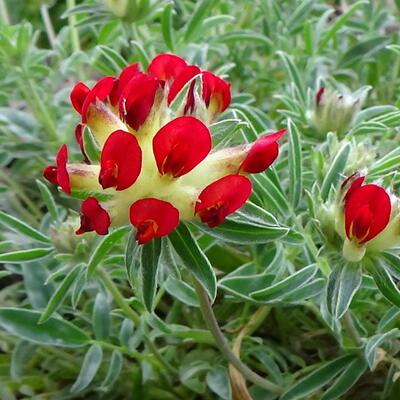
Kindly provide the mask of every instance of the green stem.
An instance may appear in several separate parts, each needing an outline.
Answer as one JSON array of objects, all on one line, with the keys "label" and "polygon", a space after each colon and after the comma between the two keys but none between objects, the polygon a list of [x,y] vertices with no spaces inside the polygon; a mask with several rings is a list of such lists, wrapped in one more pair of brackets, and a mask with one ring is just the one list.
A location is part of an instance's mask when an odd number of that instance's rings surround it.
[{"label": "green stem", "polygon": [[20,90],[36,115],[37,118],[41,123],[47,132],[47,133],[51,135],[52,139],[59,143],[59,138],[57,132],[56,126],[49,113],[40,96],[38,92],[35,84],[32,80],[30,76],[28,71],[22,69],[22,77],[24,83],[19,83]]},{"label": "green stem", "polygon": [[10,25],[10,19],[9,15],[5,1],[6,0],[0,0],[0,13],[2,17],[2,20],[5,25]]},{"label": "green stem", "polygon": [[[75,25],[76,23],[76,16],[71,14],[68,18],[68,22],[71,35],[71,40],[73,52],[79,52],[80,50],[80,46],[79,33]],[[75,4],[75,0],[67,0],[67,9],[70,10],[75,7],[76,3]]]},{"label": "green stem", "polygon": [[30,200],[30,199],[15,181],[2,169],[0,169],[0,179],[4,181],[14,192],[26,205],[34,216],[39,219],[41,219],[42,215],[42,214],[39,209],[34,202]]},{"label": "green stem", "polygon": [[56,47],[57,41],[56,35],[54,29],[48,10],[48,5],[43,3],[40,7],[40,11],[43,22],[44,23],[48,39],[50,44],[53,49]]},{"label": "green stem", "polygon": [[352,317],[349,311],[347,311],[341,319],[346,329],[353,340],[357,345],[357,346],[361,346],[363,345],[363,341],[358,332],[355,325]]},{"label": "green stem", "polygon": [[[100,279],[104,285],[110,292],[115,302],[122,310],[127,318],[131,320],[136,326],[140,326],[141,322],[140,316],[130,307],[114,282],[110,278],[104,270],[98,269],[97,271],[97,275]],[[156,358],[163,366],[166,370],[172,374],[176,375],[177,371],[160,353],[155,345],[146,333],[144,332],[143,340],[153,354]]]},{"label": "green stem", "polygon": [[235,355],[232,351],[226,339],[220,329],[217,321],[212,309],[212,307],[206,292],[200,283],[194,277],[193,281],[196,292],[199,299],[201,311],[204,319],[217,344],[218,348],[230,364],[232,364],[243,376],[245,378],[255,384],[273,393],[282,393],[282,390],[279,386],[260,376],[254,372],[249,368],[238,358]]}]

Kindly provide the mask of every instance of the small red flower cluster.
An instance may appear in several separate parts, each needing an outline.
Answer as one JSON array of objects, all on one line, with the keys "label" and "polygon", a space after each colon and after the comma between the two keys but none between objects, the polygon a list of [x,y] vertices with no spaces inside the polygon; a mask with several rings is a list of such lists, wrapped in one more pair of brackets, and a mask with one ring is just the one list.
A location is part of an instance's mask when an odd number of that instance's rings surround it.
[{"label": "small red flower cluster", "polygon": [[352,241],[361,246],[373,239],[385,229],[389,223],[391,215],[391,199],[387,192],[380,186],[373,184],[362,185],[366,177],[355,174],[350,177],[343,183],[342,188],[350,184],[344,197],[345,227],[347,238]]},{"label": "small red flower cluster", "polygon": [[[212,138],[208,126],[231,104],[230,84],[208,71],[202,71],[199,67],[187,64],[182,58],[167,53],[153,58],[146,73],[140,72],[137,64],[126,67],[117,78],[111,77],[101,78],[92,89],[79,82],[71,92],[71,104],[81,116],[81,123],[76,127],[75,135],[83,156],[83,162],[78,164],[68,164],[68,151],[66,145],[61,146],[56,158],[56,164],[44,168],[44,177],[67,193],[89,192],[90,196],[83,201],[81,208],[81,225],[76,234],[95,231],[99,234],[107,234],[110,225],[116,226],[131,222],[137,229],[136,239],[142,244],[154,238],[168,235],[178,225],[179,220],[197,218],[214,228],[245,203],[251,194],[251,182],[245,175],[263,171],[271,165],[278,155],[279,147],[277,142],[284,130],[260,138],[255,143],[210,153],[212,148]],[[85,149],[85,129],[90,129],[89,133],[101,148],[100,165],[92,164]],[[101,204],[96,197],[102,199],[106,195],[107,199]]]}]

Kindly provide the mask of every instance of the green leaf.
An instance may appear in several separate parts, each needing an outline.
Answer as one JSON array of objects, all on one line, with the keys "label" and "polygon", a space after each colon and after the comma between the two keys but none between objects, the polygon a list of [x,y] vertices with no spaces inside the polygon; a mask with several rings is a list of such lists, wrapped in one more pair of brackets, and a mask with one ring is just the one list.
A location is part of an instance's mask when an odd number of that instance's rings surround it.
[{"label": "green leaf", "polygon": [[376,175],[380,176],[391,172],[395,170],[400,168],[400,147],[397,147],[383,157],[375,161],[369,169],[369,175]]},{"label": "green leaf", "polygon": [[99,389],[100,390],[104,391],[108,391],[116,381],[118,378],[120,374],[122,367],[123,359],[121,353],[118,351],[114,351],[112,354],[111,359],[107,373],[107,374]]},{"label": "green leaf", "polygon": [[256,301],[249,296],[255,292],[262,290],[266,287],[271,285],[276,275],[270,274],[254,274],[256,275],[243,276],[239,276],[227,277],[222,279],[218,282],[218,286],[229,293],[233,295],[248,301]]},{"label": "green leaf", "polygon": [[302,398],[322,387],[330,381],[343,370],[348,366],[348,364],[354,360],[354,356],[346,355],[324,364],[324,365],[296,383],[283,394],[280,400],[294,400]]},{"label": "green leaf", "polygon": [[295,209],[297,207],[301,199],[302,191],[302,149],[300,133],[298,129],[294,123],[290,119],[288,122],[289,144],[288,152],[289,170],[289,189],[290,199],[293,206]]},{"label": "green leaf", "polygon": [[96,296],[92,316],[92,323],[95,336],[97,340],[105,340],[109,337],[111,325],[111,313],[109,301],[104,293],[100,292]]},{"label": "green leaf", "polygon": [[23,370],[26,366],[26,365],[31,359],[37,347],[37,345],[33,343],[24,340],[20,340],[14,348],[12,354],[10,369],[10,375],[13,380],[20,383],[23,372]]},{"label": "green leaf", "polygon": [[365,357],[371,370],[373,370],[375,366],[376,353],[379,346],[386,341],[399,337],[399,329],[395,328],[385,333],[372,336],[368,341],[365,347]]},{"label": "green leaf", "polygon": [[272,44],[271,40],[267,37],[261,34],[250,31],[245,30],[241,31],[237,31],[231,32],[221,35],[216,36],[215,39],[217,42],[228,43],[236,43],[241,41],[252,42],[258,44],[262,44],[262,45],[270,47]]},{"label": "green leaf", "polygon": [[89,159],[92,163],[98,164],[100,161],[100,153],[101,151],[92,134],[88,128],[84,128],[86,129],[83,129],[83,146],[86,154]]},{"label": "green leaf", "polygon": [[50,214],[52,220],[54,221],[58,220],[59,216],[58,210],[56,204],[52,195],[50,191],[46,185],[42,182],[40,180],[36,180],[36,184],[37,184],[41,193],[41,195],[46,206]]},{"label": "green leaf", "polygon": [[8,332],[20,338],[43,345],[49,345],[65,347],[78,347],[86,345],[90,339],[84,332],[71,323],[60,319],[50,318],[43,324],[38,323],[41,316],[40,312],[30,310],[11,308],[0,308],[0,325]]},{"label": "green leaf", "polygon": [[238,222],[228,219],[221,224],[214,228],[210,228],[207,224],[193,222],[192,224],[204,232],[215,238],[234,243],[245,244],[265,243],[276,240],[285,236],[288,232],[288,228],[276,225],[262,225],[242,222]]},{"label": "green leaf", "polygon": [[171,276],[165,281],[164,286],[165,290],[172,296],[176,298],[183,303],[189,306],[195,307],[199,307],[199,303],[194,289],[184,282]]},{"label": "green leaf", "polygon": [[21,250],[13,252],[5,253],[0,255],[0,262],[7,263],[18,263],[16,264],[34,261],[41,259],[47,256],[53,252],[55,248],[36,248],[38,249]]},{"label": "green leaf", "polygon": [[385,266],[384,261],[377,259],[377,265],[372,266],[369,271],[372,275],[375,282],[382,295],[386,297],[389,301],[398,307],[400,307],[400,292],[393,280],[391,276]]},{"label": "green leaf", "polygon": [[362,279],[362,270],[360,264],[346,263],[343,265],[338,265],[334,267],[328,279],[328,283],[326,293],[326,299],[328,310],[332,316],[338,319],[342,317],[350,305],[352,299],[360,287]]},{"label": "green leaf", "polygon": [[345,168],[349,155],[351,146],[348,142],[337,154],[332,162],[330,167],[325,175],[325,177],[322,183],[321,190],[321,196],[323,201],[327,200],[329,193],[332,187],[336,187],[341,175]]},{"label": "green leaf", "polygon": [[231,400],[232,397],[231,386],[229,379],[229,375],[227,369],[221,366],[217,366],[208,372],[206,376],[206,380],[208,387],[222,399],[225,400]]},{"label": "green leaf", "polygon": [[101,364],[103,355],[102,349],[99,344],[93,344],[89,349],[84,358],[83,361],[80,372],[77,379],[71,388],[71,393],[75,393],[83,391],[93,380]]},{"label": "green leaf", "polygon": [[107,60],[112,67],[116,74],[117,74],[128,65],[128,64],[123,57],[110,47],[102,45],[98,45],[96,48]]},{"label": "green leaf", "polygon": [[161,29],[165,45],[169,51],[174,52],[174,39],[172,25],[172,4],[170,3],[165,6],[165,7],[163,12],[161,16]]},{"label": "green leaf", "polygon": [[349,364],[332,386],[325,392],[321,398],[321,400],[332,400],[341,398],[341,396],[350,390],[354,386],[365,371],[367,367],[367,364],[365,360],[360,358],[356,358],[349,363]]},{"label": "green leaf", "polygon": [[400,308],[394,306],[389,309],[381,319],[378,325],[378,329],[379,331],[383,331],[388,325],[396,320],[400,314]]},{"label": "green leaf", "polygon": [[16,232],[18,232],[30,237],[35,240],[45,243],[50,243],[50,239],[46,236],[37,230],[31,227],[25,223],[16,218],[6,214],[0,211],[0,223],[1,223]]},{"label": "green leaf", "polygon": [[196,277],[206,290],[211,300],[214,301],[216,294],[216,278],[212,267],[206,256],[200,248],[188,229],[187,226],[182,223],[169,235],[169,239],[176,252],[183,262],[183,265]]},{"label": "green leaf", "polygon": [[87,273],[86,275],[87,279],[90,279],[94,273],[97,267],[108,253],[119,240],[125,235],[128,230],[128,227],[122,227],[115,230],[111,233],[104,237],[100,242],[96,248],[92,253],[87,266]]},{"label": "green leaf", "polygon": [[203,20],[207,14],[212,4],[211,0],[202,0],[201,2],[197,2],[196,7],[190,19],[187,24],[184,36],[184,40],[187,44],[191,42],[193,36],[195,36],[198,30],[201,29]]},{"label": "green leaf", "polygon": [[345,67],[354,62],[367,55],[371,55],[384,47],[387,42],[388,42],[389,38],[385,36],[377,37],[358,43],[354,46],[347,50],[339,62],[340,67]]},{"label": "green leaf", "polygon": [[361,6],[368,3],[366,0],[362,0],[352,5],[348,10],[348,11],[341,16],[333,23],[328,31],[323,35],[322,39],[319,44],[319,50],[324,50],[330,40],[335,36],[338,31],[350,18]]},{"label": "green leaf", "polygon": [[141,290],[144,303],[145,307],[151,313],[153,309],[153,301],[156,293],[157,285],[157,275],[159,263],[159,259],[161,251],[161,238],[155,238],[142,246],[140,269],[141,279]]},{"label": "green leaf", "polygon": [[52,296],[49,302],[40,319],[39,318],[39,323],[41,324],[48,320],[63,302],[72,284],[74,283],[75,279],[82,268],[82,264],[79,264],[68,273],[62,282]]},{"label": "green leaf", "polygon": [[255,291],[249,295],[259,301],[266,302],[275,301],[281,298],[286,296],[300,287],[304,285],[308,282],[314,277],[318,270],[317,266],[314,263],[298,271],[292,275],[279,282],[265,288]]}]

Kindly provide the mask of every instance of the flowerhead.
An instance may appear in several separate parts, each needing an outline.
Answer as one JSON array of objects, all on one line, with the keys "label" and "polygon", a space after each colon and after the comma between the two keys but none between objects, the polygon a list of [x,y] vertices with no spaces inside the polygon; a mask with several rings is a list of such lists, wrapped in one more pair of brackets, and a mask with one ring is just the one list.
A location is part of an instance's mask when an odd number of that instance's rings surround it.
[{"label": "flowerhead", "polygon": [[364,184],[365,176],[355,173],[344,181],[341,188],[340,208],[337,226],[338,231],[344,238],[343,255],[350,261],[360,261],[364,256],[367,250],[373,251],[386,249],[400,243],[400,222],[398,210],[399,201],[395,196],[391,196],[385,189],[376,184]]},{"label": "flowerhead", "polygon": [[[71,103],[82,119],[75,130],[75,136],[84,160],[79,163],[68,163],[68,147],[63,144],[56,157],[56,165],[46,166],[43,175],[50,183],[57,184],[66,193],[84,199],[81,206],[81,224],[76,234],[94,231],[101,235],[107,234],[109,227],[131,223],[136,229],[136,239],[142,245],[153,238],[167,235],[174,230],[181,220],[198,219],[212,227],[217,226],[245,203],[251,194],[251,182],[247,175],[261,172],[270,166],[278,156],[279,149],[278,140],[284,134],[285,130],[261,137],[254,143],[212,152],[212,138],[209,127],[231,103],[230,84],[210,71],[204,71],[174,55],[162,54],[152,60],[146,73],[140,71],[138,63],[128,66],[116,77],[106,77],[101,79],[91,88],[82,83],[76,84],[71,93]],[[87,144],[88,137],[99,147],[98,163],[90,159]]]}]

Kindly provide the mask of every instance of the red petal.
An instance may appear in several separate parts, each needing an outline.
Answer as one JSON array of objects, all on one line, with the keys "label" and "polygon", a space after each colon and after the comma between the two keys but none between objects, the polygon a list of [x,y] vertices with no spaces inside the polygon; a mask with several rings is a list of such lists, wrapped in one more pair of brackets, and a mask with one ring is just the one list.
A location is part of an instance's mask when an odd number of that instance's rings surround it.
[{"label": "red petal", "polygon": [[168,202],[153,198],[146,198],[137,201],[130,206],[130,221],[137,229],[136,239],[140,245],[146,243],[155,237],[161,237],[167,235],[173,231],[179,222],[179,212],[173,205]]},{"label": "red petal", "polygon": [[57,180],[58,184],[66,194],[71,194],[70,178],[67,170],[68,154],[68,150],[65,144],[60,147],[56,157],[57,171]]},{"label": "red petal", "polygon": [[323,87],[321,87],[318,91],[316,95],[316,98],[315,98],[317,106],[320,104],[322,97],[325,91],[325,88]]},{"label": "red petal", "polygon": [[81,209],[82,216],[81,217],[81,224],[80,228],[76,232],[77,235],[82,234],[86,232],[94,231],[101,235],[105,235],[108,233],[108,229],[110,225],[110,219],[109,215],[100,205],[97,199],[90,197],[82,202]]},{"label": "red petal", "polygon": [[57,167],[53,165],[49,165],[51,166],[46,166],[43,171],[43,177],[53,184],[58,185],[57,174]]},{"label": "red petal", "polygon": [[135,130],[138,130],[140,126],[144,123],[148,116],[154,103],[156,92],[161,83],[158,79],[149,76],[142,73],[137,73],[136,76],[131,79],[121,94],[119,105],[119,112],[122,119],[131,127]]},{"label": "red petal", "polygon": [[142,154],[141,149],[136,138],[133,134],[121,130],[117,130],[110,135],[104,144],[100,159],[101,169],[99,177],[99,182],[104,189],[115,186],[117,190],[124,190],[131,186],[137,179],[141,171],[142,159]]},{"label": "red petal", "polygon": [[170,174],[176,178],[186,174],[198,165],[207,155],[211,151],[212,141],[211,136],[207,127],[199,120],[193,117],[187,116],[182,116],[171,121],[159,130],[153,139],[153,150],[159,172],[163,175]]},{"label": "red petal", "polygon": [[341,188],[343,190],[345,190],[347,186],[348,188],[343,200],[346,203],[351,196],[357,189],[361,187],[365,179],[365,176],[359,176],[359,175],[358,171],[350,176],[342,183]]},{"label": "red petal", "polygon": [[252,185],[249,179],[240,175],[228,175],[214,182],[206,187],[200,194],[198,198],[198,201],[195,206],[195,214],[198,214],[202,222],[206,223],[211,227],[215,227],[224,221],[226,217],[241,207],[251,195]]},{"label": "red petal", "polygon": [[351,240],[355,238],[358,239],[358,244],[362,245],[372,239],[385,229],[390,220],[391,210],[391,201],[389,196],[383,188],[373,184],[369,184],[355,189],[350,197],[349,197],[345,206],[345,228],[347,237]]},{"label": "red petal", "polygon": [[153,59],[148,67],[148,73],[153,76],[163,80],[168,81],[174,79],[187,65],[185,60],[175,55],[169,54],[162,54],[157,56]]},{"label": "red petal", "polygon": [[115,82],[114,86],[109,96],[110,102],[114,107],[118,102],[125,87],[133,77],[134,77],[139,73],[138,68],[138,63],[135,63],[123,69],[118,78]]},{"label": "red petal", "polygon": [[84,163],[89,164],[91,163],[85,151],[83,140],[83,133],[86,127],[85,125],[81,124],[77,124],[77,125],[75,129],[75,137],[78,144],[80,148],[82,154],[84,158]]},{"label": "red petal", "polygon": [[74,108],[78,113],[82,113],[82,108],[86,98],[90,91],[90,90],[86,85],[81,82],[78,82],[74,87],[71,92],[70,96],[70,100]]},{"label": "red petal", "polygon": [[241,164],[239,168],[239,172],[250,173],[258,173],[263,171],[269,167],[273,163],[277,157],[279,153],[279,146],[277,141],[286,131],[286,129],[283,129],[272,134],[263,136],[254,143],[251,148],[247,155]]},{"label": "red petal", "polygon": [[115,81],[115,77],[105,77],[98,81],[90,92],[86,97],[81,110],[82,120],[83,124],[87,122],[87,112],[90,105],[96,101],[96,99],[103,101],[108,97],[114,86]]},{"label": "red petal", "polygon": [[[180,71],[176,76],[170,88],[168,95],[168,103],[169,105],[172,101],[180,91],[185,86],[188,81],[201,72],[199,67],[190,65],[192,66],[187,66]],[[194,82],[192,82],[191,86],[188,93],[188,103],[185,108],[193,108],[194,102],[194,97],[193,92],[194,86]]]},{"label": "red petal", "polygon": [[230,84],[212,73],[208,71],[204,71],[202,74],[203,85],[202,90],[202,97],[207,107],[209,106],[211,101],[216,101],[218,108],[219,112],[223,112],[229,105],[231,101]]}]

